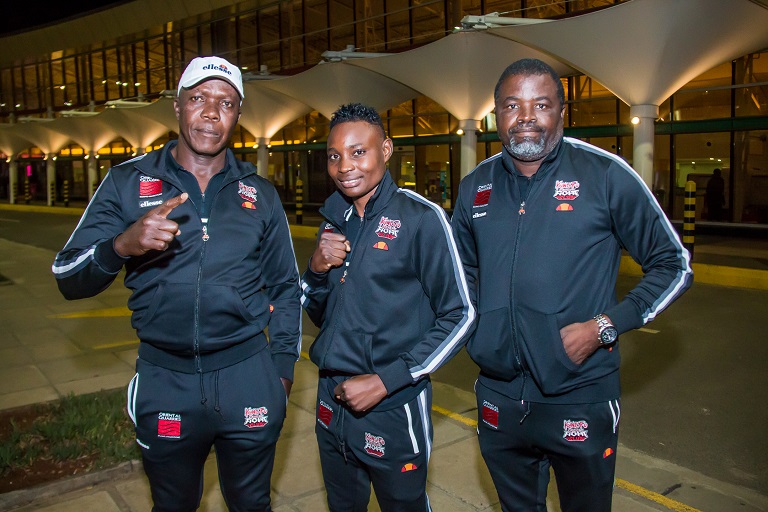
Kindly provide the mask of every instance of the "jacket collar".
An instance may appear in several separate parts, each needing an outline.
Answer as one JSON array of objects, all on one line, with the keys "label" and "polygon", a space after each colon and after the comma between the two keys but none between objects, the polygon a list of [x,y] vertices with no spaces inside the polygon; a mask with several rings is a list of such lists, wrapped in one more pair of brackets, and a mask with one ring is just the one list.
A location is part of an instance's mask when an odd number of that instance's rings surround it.
[{"label": "jacket collar", "polygon": [[[165,144],[161,150],[148,153],[137,159],[134,165],[141,172],[149,176],[161,179],[171,183],[180,188],[177,175],[178,171],[176,166],[171,167],[167,163],[169,158],[173,158],[170,152],[177,144],[178,140],[173,140]],[[233,181],[255,173],[253,166],[237,159],[231,149],[226,148],[226,167],[225,183]]]}]

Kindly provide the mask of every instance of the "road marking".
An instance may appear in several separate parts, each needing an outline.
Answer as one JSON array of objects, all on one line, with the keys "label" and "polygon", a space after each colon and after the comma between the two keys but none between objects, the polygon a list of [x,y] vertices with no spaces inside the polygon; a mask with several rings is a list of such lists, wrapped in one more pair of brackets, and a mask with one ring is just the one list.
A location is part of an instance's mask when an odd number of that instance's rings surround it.
[{"label": "road marking", "polygon": [[20,223],[21,221],[16,219],[0,218],[0,222],[7,222]]},{"label": "road marking", "polygon": [[477,421],[473,419],[468,418],[458,413],[453,412],[449,410],[433,404],[432,410],[438,413],[460,422],[464,424],[473,428],[477,428]]},{"label": "road marking", "polygon": [[139,339],[127,341],[109,343],[105,344],[96,345],[92,347],[95,350],[99,350],[108,349],[126,346],[131,346],[139,344]]},{"label": "road marking", "polygon": [[632,493],[654,502],[676,512],[701,512],[700,510],[681,503],[649,490],[621,479],[617,478],[615,482],[617,487],[624,489]]},{"label": "road marking", "polygon": [[51,315],[47,318],[60,318],[67,319],[82,318],[105,317],[127,317],[131,316],[131,311],[126,307],[117,307],[113,308],[109,308],[85,311],[70,313],[66,313]]},{"label": "road marking", "polygon": [[[654,502],[675,512],[702,512],[697,509],[671,499],[664,496],[624,480],[617,478],[615,482],[617,487],[624,489],[645,499]],[[438,413],[460,422],[470,427],[477,428],[477,421],[446,409],[439,406],[433,405],[432,410]]]},{"label": "road marking", "polygon": [[639,331],[651,334],[657,334],[661,331],[657,330],[643,327],[639,328],[636,330]]}]

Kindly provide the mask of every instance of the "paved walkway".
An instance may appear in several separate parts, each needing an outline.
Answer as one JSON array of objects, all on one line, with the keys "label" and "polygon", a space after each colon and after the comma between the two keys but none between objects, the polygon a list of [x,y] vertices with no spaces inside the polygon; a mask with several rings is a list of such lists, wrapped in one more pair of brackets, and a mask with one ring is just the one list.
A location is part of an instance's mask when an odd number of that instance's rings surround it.
[{"label": "paved walkway", "polygon": [[[50,270],[53,252],[0,239],[0,409],[47,401],[72,393],[79,394],[124,387],[133,375],[138,345],[125,308],[128,293],[120,281],[95,298],[72,302],[65,301],[58,292]],[[476,408],[472,394],[445,384],[435,383],[434,445],[429,472],[429,494],[434,512],[500,511],[494,488],[478,451],[475,428]],[[656,510],[695,511],[768,511],[768,497],[749,491],[619,446],[614,511],[637,512]],[[316,379],[316,368],[304,358],[298,364],[286,423],[279,445],[273,481],[273,503],[275,512],[327,511],[313,429]],[[147,511],[151,509],[148,487],[139,463],[134,462],[106,471],[72,478],[35,488],[0,495],[0,511],[11,510],[63,512],[104,511]],[[211,457],[206,468],[205,491],[201,511],[225,511],[216,480],[215,458]],[[549,510],[559,511],[555,490],[551,488]],[[371,511],[379,510],[372,499]]]}]

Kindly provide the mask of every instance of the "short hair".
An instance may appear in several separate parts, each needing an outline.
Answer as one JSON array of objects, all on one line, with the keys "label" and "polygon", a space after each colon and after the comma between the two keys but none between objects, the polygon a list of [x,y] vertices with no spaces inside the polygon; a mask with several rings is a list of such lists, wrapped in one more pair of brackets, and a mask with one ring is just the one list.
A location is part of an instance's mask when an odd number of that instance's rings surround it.
[{"label": "short hair", "polygon": [[538,59],[526,58],[514,62],[507,67],[501,75],[494,89],[494,101],[499,100],[499,93],[502,83],[510,76],[522,75],[524,76],[549,74],[555,82],[558,96],[561,106],[565,105],[565,97],[563,85],[557,72],[548,64]]},{"label": "short hair", "polygon": [[340,106],[332,115],[330,122],[330,126],[329,130],[334,128],[336,125],[348,122],[362,121],[377,127],[381,130],[382,137],[387,139],[386,131],[379,113],[372,107],[359,103],[348,103]]}]

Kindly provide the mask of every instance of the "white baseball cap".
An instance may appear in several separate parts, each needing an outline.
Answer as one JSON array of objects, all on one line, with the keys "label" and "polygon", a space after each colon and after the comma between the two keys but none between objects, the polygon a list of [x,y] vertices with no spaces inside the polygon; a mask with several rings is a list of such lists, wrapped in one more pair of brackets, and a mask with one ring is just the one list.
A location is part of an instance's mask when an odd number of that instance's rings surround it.
[{"label": "white baseball cap", "polygon": [[244,94],[242,78],[240,69],[223,58],[213,56],[209,57],[198,57],[193,59],[186,68],[183,73],[178,84],[177,95],[180,95],[182,88],[188,89],[195,86],[204,81],[212,78],[216,78],[224,80],[231,84],[237,91],[242,101]]}]

